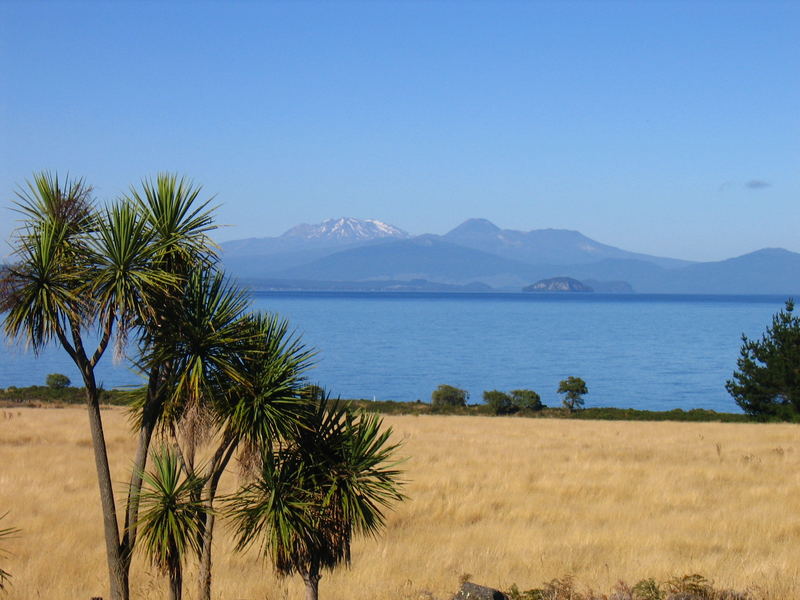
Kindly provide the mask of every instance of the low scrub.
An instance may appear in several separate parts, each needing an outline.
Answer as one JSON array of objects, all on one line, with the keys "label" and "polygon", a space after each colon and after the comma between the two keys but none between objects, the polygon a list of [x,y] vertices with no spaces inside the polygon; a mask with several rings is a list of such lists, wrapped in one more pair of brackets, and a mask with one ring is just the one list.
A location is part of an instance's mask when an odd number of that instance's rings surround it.
[{"label": "low scrub", "polygon": [[641,580],[632,586],[620,580],[608,593],[597,592],[591,589],[586,589],[582,591],[571,576],[557,578],[545,583],[540,587],[521,592],[515,584],[505,593],[510,600],[759,600],[761,596],[750,591],[740,592],[733,590],[715,588],[713,582],[698,574],[691,574],[672,578],[664,582],[659,582],[651,578]]},{"label": "low scrub", "polygon": [[[517,418],[551,418],[588,420],[653,421],[716,422],[752,422],[758,419],[742,413],[722,413],[705,409],[658,411],[608,407],[594,407],[572,412],[565,408],[548,407],[532,402],[530,406],[519,407],[512,415]],[[469,404],[464,406],[446,405],[433,405],[422,401],[408,402],[381,400],[356,399],[343,401],[368,411],[389,415],[424,414],[478,416],[491,416],[497,414],[489,404]],[[85,389],[76,387],[54,388],[46,386],[12,387],[0,389],[0,405],[17,404],[39,406],[56,406],[66,404],[81,404],[85,402]],[[108,405],[129,405],[132,398],[132,392],[124,390],[101,390],[101,403]],[[512,395],[528,390],[514,390]]]},{"label": "low scrub", "polygon": [[[83,404],[86,400],[85,389],[76,387],[33,386],[25,387],[17,387],[11,386],[4,389],[0,387],[0,403],[9,404],[27,404],[36,405],[59,404]],[[101,404],[118,405],[127,405],[130,400],[130,392],[121,390],[100,390],[100,400]]]},{"label": "low scrub", "polygon": [[[574,411],[559,407],[544,407],[540,408],[522,408],[513,414],[513,418],[546,418],[619,421],[671,421],[694,422],[752,422],[756,420],[745,414],[737,413],[722,413],[705,409],[659,411],[643,410],[627,408],[597,407]],[[347,401],[365,410],[390,415],[404,415],[409,414],[424,415],[428,414],[474,416],[491,416],[496,414],[491,405],[485,404],[470,404],[466,406],[435,406],[420,401],[414,402],[404,402],[388,400],[372,400],[361,399]]]}]

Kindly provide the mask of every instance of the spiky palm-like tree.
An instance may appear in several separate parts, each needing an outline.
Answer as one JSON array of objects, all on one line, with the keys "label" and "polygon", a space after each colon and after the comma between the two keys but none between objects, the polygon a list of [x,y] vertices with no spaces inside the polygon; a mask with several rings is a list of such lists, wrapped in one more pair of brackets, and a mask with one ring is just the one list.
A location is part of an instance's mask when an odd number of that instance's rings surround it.
[{"label": "spiky palm-like tree", "polygon": [[[155,320],[146,323],[140,338],[139,368],[149,374],[147,390],[135,407],[134,420],[138,425],[141,438],[149,437],[158,424],[173,437],[185,474],[201,478],[206,483],[202,496],[207,510],[200,518],[198,534],[200,553],[199,599],[209,600],[211,592],[212,543],[215,520],[213,505],[220,478],[236,451],[281,434],[297,419],[293,415],[304,405],[297,394],[313,354],[289,331],[287,322],[275,316],[250,315],[246,311],[249,306],[248,295],[215,269],[216,256],[202,243],[169,246],[169,240],[187,238],[190,231],[202,237],[209,226],[205,216],[184,203],[163,198],[193,198],[197,195],[181,183],[160,183],[155,187],[145,185],[142,192],[133,194],[131,201],[140,207],[164,248],[161,254],[163,266],[170,272],[182,275],[183,286],[180,295],[166,300]],[[215,445],[209,462],[199,467],[195,465],[195,451],[199,442],[210,439]],[[129,509],[131,539],[136,540],[136,497],[134,493]],[[136,476],[134,472],[131,489],[135,491]]]},{"label": "spiky palm-like tree", "polygon": [[[312,355],[279,319],[246,316],[247,298],[215,269],[217,258],[207,232],[214,228],[208,201],[199,201],[200,188],[167,173],[146,181],[120,201],[102,210],[94,205],[91,188],[82,180],[61,180],[56,176],[41,172],[19,194],[18,210],[24,218],[15,238],[16,263],[0,274],[0,312],[8,313],[3,325],[8,336],[30,344],[36,353],[55,339],[78,366],[85,388],[102,506],[111,599],[128,600],[128,576],[137,536],[139,492],[152,437],[159,424],[175,435],[196,417],[212,426],[208,434],[218,444],[204,472],[207,491],[203,497],[210,508],[222,473],[237,449],[255,446],[284,431],[302,405],[299,392]],[[118,352],[132,334],[140,350],[135,362],[148,379],[133,409],[133,419],[138,438],[122,530],[118,526],[94,369],[116,336]],[[212,513],[200,520],[201,566],[201,600],[210,598]],[[186,475],[197,475],[194,463],[194,435],[187,435],[180,456]],[[98,344],[89,349],[87,331],[101,331]]]},{"label": "spiky palm-like tree", "polygon": [[[163,270],[180,282],[181,290],[177,293],[161,296],[159,310],[148,319],[138,321],[139,343],[141,353],[145,355],[152,351],[153,346],[164,341],[171,333],[166,326],[182,314],[187,285],[193,271],[210,269],[217,261],[215,248],[208,235],[215,227],[209,200],[199,200],[201,189],[186,179],[167,174],[159,174],[155,180],[144,179],[139,188],[133,187],[125,200],[141,214],[151,237],[159,250],[153,261]],[[131,476],[122,546],[131,550],[136,544],[138,502],[137,491],[141,485],[141,474],[144,469],[152,436],[168,404],[168,382],[173,376],[174,365],[169,362],[138,361],[147,377],[147,385],[140,392],[141,397],[134,413],[138,443]]]},{"label": "spiky palm-like tree", "polygon": [[398,445],[390,442],[391,428],[382,429],[382,421],[377,415],[353,412],[340,403],[323,398],[307,415],[293,442],[285,446],[263,448],[262,467],[255,481],[228,500],[236,528],[239,550],[257,543],[263,556],[270,559],[277,573],[285,577],[297,572],[304,579],[307,600],[317,600],[322,568],[331,570],[342,564],[349,565],[351,540],[354,534],[377,535],[385,525],[384,510],[405,497],[400,491],[402,485],[395,455]]},{"label": "spiky palm-like tree", "polygon": [[[0,529],[0,542],[1,542],[15,536],[19,531],[18,529],[12,527]],[[11,577],[11,574],[0,567],[0,590],[4,590]],[[8,556],[8,552],[0,545],[0,558],[5,558]],[[6,514],[0,515],[0,521],[7,515]]]},{"label": "spiky palm-like tree", "polygon": [[194,475],[182,476],[178,456],[165,448],[151,454],[153,471],[141,473],[145,486],[138,491],[140,510],[138,525],[141,537],[140,547],[146,554],[153,565],[169,577],[169,600],[180,600],[182,596],[183,579],[182,574],[183,566],[189,555],[199,553],[199,522],[207,507],[200,496],[204,482]]},{"label": "spiky palm-like tree", "polygon": [[[77,366],[84,382],[95,461],[99,484],[112,599],[126,600],[128,596],[128,570],[120,537],[99,403],[99,391],[95,378],[95,368],[111,341],[115,324],[125,324],[133,312],[140,314],[148,313],[156,304],[153,292],[170,293],[167,277],[150,263],[156,249],[144,235],[143,222],[137,214],[120,206],[98,212],[91,198],[91,188],[82,180],[61,180],[55,175],[40,172],[18,195],[17,209],[23,216],[22,226],[16,231],[15,262],[4,275],[0,293],[0,312],[8,312],[3,326],[9,338],[25,341],[37,352],[56,339]],[[101,333],[98,343],[90,348],[87,332],[95,326]]]},{"label": "spiky palm-like tree", "polygon": [[[55,340],[63,347],[78,368],[84,383],[102,510],[112,600],[128,600],[128,575],[135,539],[136,493],[129,495],[123,532],[119,528],[99,404],[99,392],[94,371],[116,333],[120,351],[130,331],[154,335],[164,321],[165,308],[174,306],[192,264],[212,254],[206,234],[212,223],[205,204],[196,205],[197,189],[171,175],[159,175],[155,184],[146,181],[144,198],[125,199],[103,210],[97,208],[92,198],[92,189],[81,179],[62,179],[50,173],[38,173],[18,194],[17,208],[23,220],[14,237],[15,263],[3,272],[0,282],[0,313],[7,313],[3,326],[9,338],[26,342],[36,353]],[[163,373],[159,370],[150,373],[148,401],[145,406],[131,489],[135,490],[140,484],[137,473],[144,467],[152,431],[163,409]],[[94,328],[100,332],[99,342],[90,347]]]},{"label": "spiky palm-like tree", "polygon": [[[272,443],[295,429],[307,404],[299,393],[305,384],[304,375],[314,355],[289,328],[288,322],[275,315],[245,315],[246,299],[240,290],[217,274],[199,273],[191,277],[186,292],[184,309],[166,326],[168,333],[160,343],[154,344],[146,358],[151,364],[173,364],[172,379],[168,381],[169,397],[162,422],[172,433],[187,473],[198,473],[206,483],[203,495],[208,509],[200,524],[200,572],[198,597],[202,600],[210,599],[211,589],[212,545],[215,517],[213,506],[221,476],[236,452],[252,455],[253,450]],[[194,454],[198,436],[204,429],[215,445],[209,461],[200,468],[195,467]],[[199,413],[206,427],[196,427]]]}]

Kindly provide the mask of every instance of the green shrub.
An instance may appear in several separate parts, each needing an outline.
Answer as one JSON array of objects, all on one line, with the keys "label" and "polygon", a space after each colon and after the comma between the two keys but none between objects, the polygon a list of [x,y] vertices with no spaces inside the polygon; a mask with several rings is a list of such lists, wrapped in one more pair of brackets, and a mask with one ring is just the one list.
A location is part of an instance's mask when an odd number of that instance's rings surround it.
[{"label": "green shrub", "polygon": [[641,580],[634,585],[631,591],[635,600],[663,600],[663,595],[659,584],[652,578]]},{"label": "green shrub", "polygon": [[444,384],[437,386],[437,389],[432,392],[432,407],[465,407],[467,399],[469,398],[469,393],[465,390],[448,385]]},{"label": "green shrub", "polygon": [[[50,403],[81,404],[85,402],[85,389],[73,387],[57,388],[42,386],[18,387],[10,386],[4,390],[0,389],[0,400],[9,402],[22,403]],[[100,404],[129,405],[134,397],[134,392],[127,390],[106,390],[99,388],[99,396]]]},{"label": "green shrub", "polygon": [[509,600],[754,600],[754,596],[747,592],[738,592],[734,590],[714,588],[713,584],[703,576],[696,574],[673,578],[661,585],[651,578],[641,580],[631,588],[623,581],[618,581],[609,593],[596,592],[590,589],[582,592],[571,575],[553,579],[537,588],[521,591],[515,583],[505,593]]},{"label": "green shrub", "polygon": [[532,390],[522,389],[517,390],[512,390],[510,393],[512,405],[519,409],[523,409],[537,411],[542,410],[544,407],[539,394]]},{"label": "green shrub", "polygon": [[492,413],[498,415],[511,414],[520,410],[513,403],[510,395],[504,392],[496,390],[483,391],[483,399],[485,403],[490,409]]},{"label": "green shrub", "polygon": [[716,593],[711,583],[704,576],[697,574],[692,574],[679,577],[673,578],[666,583],[668,591],[673,594],[704,600],[713,598]]},{"label": "green shrub", "polygon": [[71,380],[67,376],[60,373],[53,373],[46,376],[46,385],[53,389],[63,389],[71,385]]}]

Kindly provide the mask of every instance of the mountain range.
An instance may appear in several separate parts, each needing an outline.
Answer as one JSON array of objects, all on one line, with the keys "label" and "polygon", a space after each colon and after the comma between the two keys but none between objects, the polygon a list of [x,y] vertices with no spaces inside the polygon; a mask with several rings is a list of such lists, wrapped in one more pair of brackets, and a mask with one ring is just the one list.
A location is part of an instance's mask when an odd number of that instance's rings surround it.
[{"label": "mountain range", "polygon": [[491,289],[516,291],[539,280],[555,277],[569,277],[582,281],[590,280],[595,291],[631,289],[641,293],[734,294],[790,294],[800,292],[800,254],[777,248],[764,249],[738,257],[716,262],[695,262],[632,252],[592,240],[577,231],[557,229],[523,231],[502,229],[485,219],[470,219],[443,235],[426,234],[413,236],[398,228],[380,221],[344,217],[325,221],[317,225],[298,225],[280,236],[237,240],[221,243],[223,260],[226,270],[254,289],[411,289]]}]

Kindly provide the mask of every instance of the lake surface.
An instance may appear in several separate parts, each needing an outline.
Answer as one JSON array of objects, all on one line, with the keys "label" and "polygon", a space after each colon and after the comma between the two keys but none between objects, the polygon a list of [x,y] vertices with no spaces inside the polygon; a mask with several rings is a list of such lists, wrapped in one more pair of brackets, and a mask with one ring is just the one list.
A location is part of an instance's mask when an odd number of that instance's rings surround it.
[{"label": "lake surface", "polygon": [[[545,404],[561,404],[555,391],[560,380],[570,375],[582,377],[588,384],[587,406],[611,406],[661,410],[701,408],[732,412],[739,410],[723,387],[735,368],[742,333],[759,338],[786,298],[765,296],[719,296],[395,293],[278,292],[253,294],[253,309],[277,312],[288,318],[307,344],[319,350],[317,366],[308,377],[340,397],[429,401],[432,390],[442,382],[469,390],[472,401],[480,401],[483,390],[528,388],[539,392]],[[81,379],[62,349],[49,348],[39,357],[7,342],[0,349],[0,387],[42,385],[48,372],[66,373],[76,385]],[[109,352],[102,360],[98,378],[107,388],[135,384],[139,381],[124,361],[115,365]]]}]

